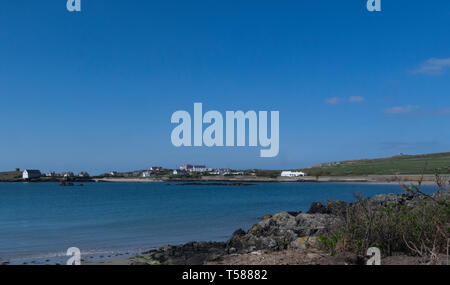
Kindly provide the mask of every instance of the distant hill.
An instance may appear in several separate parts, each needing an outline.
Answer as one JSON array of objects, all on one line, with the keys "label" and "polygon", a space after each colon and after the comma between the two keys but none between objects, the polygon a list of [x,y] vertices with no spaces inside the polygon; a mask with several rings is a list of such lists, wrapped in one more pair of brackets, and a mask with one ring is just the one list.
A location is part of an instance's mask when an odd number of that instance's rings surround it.
[{"label": "distant hill", "polygon": [[367,175],[400,175],[404,174],[408,175],[413,174],[433,174],[437,171],[441,174],[450,174],[450,152],[442,153],[416,155],[399,155],[387,158],[352,160],[346,161],[325,163],[301,170],[312,176],[322,175],[323,176],[344,176]]}]

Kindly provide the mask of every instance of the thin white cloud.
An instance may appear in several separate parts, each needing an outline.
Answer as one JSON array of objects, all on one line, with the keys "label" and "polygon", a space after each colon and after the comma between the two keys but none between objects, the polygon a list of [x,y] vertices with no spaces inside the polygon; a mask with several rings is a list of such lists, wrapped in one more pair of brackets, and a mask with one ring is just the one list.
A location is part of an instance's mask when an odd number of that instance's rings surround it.
[{"label": "thin white cloud", "polygon": [[348,102],[355,103],[359,103],[365,101],[365,98],[361,96],[350,96],[348,100],[350,101]]},{"label": "thin white cloud", "polygon": [[384,113],[389,114],[406,114],[414,112],[418,110],[419,108],[419,106],[408,105],[406,106],[399,106],[388,108],[384,110]]},{"label": "thin white cloud", "polygon": [[361,96],[351,96],[347,98],[334,97],[328,98],[325,101],[325,103],[331,105],[335,105],[341,103],[349,102],[352,103],[359,103],[365,101],[365,98]]},{"label": "thin white cloud", "polygon": [[419,66],[419,67],[412,72],[415,74],[423,74],[436,75],[441,74],[446,70],[444,69],[450,68],[450,58],[431,58],[426,61]]},{"label": "thin white cloud", "polygon": [[325,101],[326,104],[335,105],[339,103],[340,102],[340,98],[336,97],[330,97],[332,98],[327,98]]}]

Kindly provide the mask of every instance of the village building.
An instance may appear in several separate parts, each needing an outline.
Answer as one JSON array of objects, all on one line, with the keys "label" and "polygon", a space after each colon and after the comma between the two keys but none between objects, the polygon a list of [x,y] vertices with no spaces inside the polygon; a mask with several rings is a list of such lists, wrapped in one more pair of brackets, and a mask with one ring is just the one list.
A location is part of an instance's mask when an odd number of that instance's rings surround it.
[{"label": "village building", "polygon": [[281,176],[284,177],[299,177],[306,176],[306,173],[302,172],[298,171],[300,172],[292,171],[282,171]]},{"label": "village building", "polygon": [[209,174],[212,175],[230,175],[232,171],[231,169],[227,168],[219,168],[221,169],[216,169],[209,171]]},{"label": "village building", "polygon": [[180,170],[188,171],[192,171],[193,167],[194,166],[190,164],[186,164],[179,167]]},{"label": "village building", "polygon": [[207,169],[205,165],[194,165],[192,171],[195,172],[203,172],[207,171]]},{"label": "village building", "polygon": [[175,170],[177,169],[173,170],[173,175],[177,175],[182,176],[187,174],[187,172],[183,170]]},{"label": "village building", "polygon": [[143,171],[141,175],[143,178],[148,178],[156,175],[151,171]]},{"label": "village building", "polygon": [[24,170],[22,175],[23,179],[33,179],[40,178],[41,176],[41,172],[38,170],[31,170],[25,169],[27,170]]},{"label": "village building", "polygon": [[88,172],[83,171],[79,173],[78,176],[81,177],[85,177],[83,178],[90,177],[89,173],[88,175]]},{"label": "village building", "polygon": [[212,169],[207,169],[205,165],[198,165],[186,164],[179,167],[179,170],[190,172],[201,172],[212,171]]},{"label": "village building", "polygon": [[64,178],[68,178],[73,177],[75,176],[73,172],[63,172],[62,175]]}]

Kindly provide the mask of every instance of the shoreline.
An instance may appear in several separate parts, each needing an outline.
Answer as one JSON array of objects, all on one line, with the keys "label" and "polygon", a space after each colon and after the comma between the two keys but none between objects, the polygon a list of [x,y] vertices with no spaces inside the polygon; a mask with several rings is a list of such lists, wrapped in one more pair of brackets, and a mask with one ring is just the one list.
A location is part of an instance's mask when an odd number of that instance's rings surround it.
[{"label": "shoreline", "polygon": [[[84,265],[279,265],[283,264],[298,265],[365,265],[368,257],[349,252],[342,252],[336,255],[326,251],[319,246],[320,238],[338,225],[342,225],[342,220],[352,203],[344,201],[335,201],[328,204],[313,202],[307,212],[282,212],[265,215],[247,231],[240,229],[236,230],[227,242],[211,241],[195,241],[177,245],[168,245],[158,248],[145,251],[133,257],[116,257],[99,261],[87,263]],[[382,259],[384,265],[406,265],[437,264],[448,264],[448,250],[446,256],[442,254],[436,255],[436,260],[429,258],[410,255],[405,251],[398,251],[393,254],[383,254]],[[369,207],[373,207],[392,205],[406,205],[410,207],[420,203],[420,198],[414,198],[404,193],[396,194],[379,194],[367,199]],[[450,197],[449,193],[442,193],[434,197]]]},{"label": "shoreline", "polygon": [[[219,176],[209,177],[211,176],[204,176],[199,179],[163,179],[127,178],[105,178],[93,179],[93,182],[116,183],[171,183],[175,182],[188,183],[200,183],[204,182],[227,183],[340,183],[363,184],[386,185],[417,184],[421,177],[420,175],[391,176],[381,175],[371,175],[369,176],[323,176],[318,178],[314,177],[305,177],[297,178],[285,177],[271,178],[248,176],[231,177]],[[424,176],[423,178],[422,185],[435,185],[435,176]]]},{"label": "shoreline", "polygon": [[[435,177],[430,175],[421,177],[421,175],[370,175],[366,176],[328,176],[314,177],[310,176],[300,177],[279,177],[275,178],[248,176],[235,176],[231,177],[223,176],[204,176],[197,179],[161,177],[163,178],[76,178],[69,180],[54,178],[44,178],[28,180],[18,179],[0,181],[0,183],[61,183],[65,181],[73,183],[203,183],[207,182],[213,184],[217,183],[218,185],[222,183],[226,185],[228,182],[232,186],[240,186],[237,184],[254,183],[339,183],[362,184],[387,185],[417,184],[420,179],[422,179],[422,185],[435,185]],[[450,175],[441,175],[445,178],[450,182]]]}]

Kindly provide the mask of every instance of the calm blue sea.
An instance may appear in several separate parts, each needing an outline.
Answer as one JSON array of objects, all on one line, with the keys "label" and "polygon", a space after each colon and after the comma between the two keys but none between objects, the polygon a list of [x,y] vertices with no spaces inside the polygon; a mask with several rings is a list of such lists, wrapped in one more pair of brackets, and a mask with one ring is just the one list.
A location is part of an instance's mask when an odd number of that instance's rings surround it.
[{"label": "calm blue sea", "polygon": [[171,183],[86,183],[82,186],[70,187],[61,187],[55,183],[0,183],[0,262],[23,263],[54,263],[63,262],[66,250],[70,247],[79,247],[85,259],[97,259],[137,253],[141,251],[167,244],[179,244],[191,241],[226,241],[236,229],[242,228],[246,230],[265,214],[283,211],[307,211],[312,201],[325,201],[329,199],[350,201],[354,200],[353,193],[359,192],[368,197],[381,193],[399,193],[403,191],[399,185],[384,185],[329,183],[263,183],[252,186],[183,186]]}]

